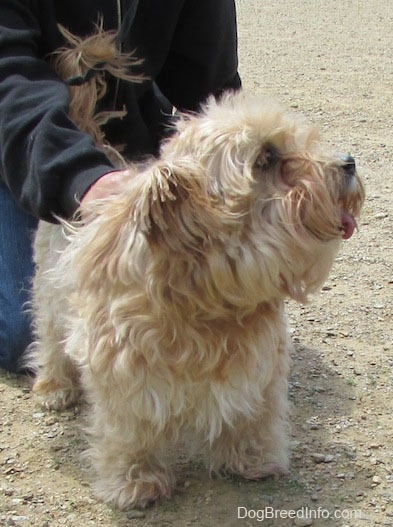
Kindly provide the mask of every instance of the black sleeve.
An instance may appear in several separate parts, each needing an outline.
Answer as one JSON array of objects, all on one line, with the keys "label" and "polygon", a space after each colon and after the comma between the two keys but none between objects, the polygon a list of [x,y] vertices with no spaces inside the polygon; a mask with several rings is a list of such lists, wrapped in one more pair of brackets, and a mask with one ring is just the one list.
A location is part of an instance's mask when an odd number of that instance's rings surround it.
[{"label": "black sleeve", "polygon": [[223,91],[229,89],[237,90],[242,86],[238,73],[237,34],[236,13],[234,0],[186,0],[179,17],[165,64],[157,79],[157,83],[162,91],[178,109],[197,110],[199,105],[210,94],[218,95]]},{"label": "black sleeve", "polygon": [[40,57],[39,50],[41,31],[37,13],[32,0],[0,0],[0,174],[17,201],[28,211],[38,217],[53,221],[53,214],[69,218],[74,212],[82,195],[101,175],[113,170],[113,166],[103,153],[95,147],[90,137],[80,131],[70,120],[67,115],[69,97],[67,86],[56,76],[49,63]]}]

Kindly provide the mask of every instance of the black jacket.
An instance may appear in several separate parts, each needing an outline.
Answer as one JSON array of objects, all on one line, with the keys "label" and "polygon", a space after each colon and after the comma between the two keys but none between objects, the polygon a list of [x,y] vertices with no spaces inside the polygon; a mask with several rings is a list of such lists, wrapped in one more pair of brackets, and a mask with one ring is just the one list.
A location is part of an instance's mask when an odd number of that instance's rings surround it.
[{"label": "black jacket", "polygon": [[[95,147],[90,137],[78,130],[67,116],[69,96],[67,86],[57,78],[50,64],[49,54],[64,43],[57,27],[58,22],[77,35],[89,35],[100,14],[103,16],[105,29],[119,28],[134,0],[0,0],[0,175],[22,207],[37,217],[53,221],[53,214],[69,218],[74,213],[80,198],[99,177],[113,169],[111,163],[101,151]],[[140,84],[121,83],[118,91],[110,90],[104,101],[108,109],[122,109],[125,104],[128,113],[125,119],[107,126],[106,135],[109,142],[127,142],[127,155],[134,158],[143,154],[156,153],[164,119],[162,103],[153,82],[173,105],[182,110],[197,110],[201,102],[211,93],[218,95],[222,90],[240,88],[240,81],[237,71],[237,42],[234,0],[140,0],[132,26],[123,43],[124,51],[135,50],[138,57],[145,59],[141,71],[153,80]]]}]

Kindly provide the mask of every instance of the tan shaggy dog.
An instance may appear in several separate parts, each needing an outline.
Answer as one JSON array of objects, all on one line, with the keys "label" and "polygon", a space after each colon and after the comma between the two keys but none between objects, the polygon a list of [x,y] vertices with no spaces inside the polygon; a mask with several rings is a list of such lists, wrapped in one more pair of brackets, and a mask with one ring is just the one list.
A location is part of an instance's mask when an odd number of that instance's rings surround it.
[{"label": "tan shaggy dog", "polygon": [[90,457],[97,475],[94,485],[96,496],[123,509],[147,504],[172,495],[176,480],[166,456],[176,442],[185,437],[192,451],[203,452],[212,473],[231,472],[252,480],[287,472],[289,466],[287,385],[291,348],[284,308],[285,298],[303,302],[324,283],[343,239],[351,235],[365,195],[352,157],[338,158],[320,143],[318,131],[297,115],[288,113],[273,101],[241,93],[208,100],[199,114],[179,116],[173,136],[164,143],[159,157],[143,166],[132,165],[122,193],[107,200],[97,201],[82,213],[83,220],[69,226],[40,223],[35,244],[37,271],[34,286],[34,304],[37,342],[31,352],[37,373],[35,388],[49,409],[61,409],[75,402],[81,390],[89,403]]}]

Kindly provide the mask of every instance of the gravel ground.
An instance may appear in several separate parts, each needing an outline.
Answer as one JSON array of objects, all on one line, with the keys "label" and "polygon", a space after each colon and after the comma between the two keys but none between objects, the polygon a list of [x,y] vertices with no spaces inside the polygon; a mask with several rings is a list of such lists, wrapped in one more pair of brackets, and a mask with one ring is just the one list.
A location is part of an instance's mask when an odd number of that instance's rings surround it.
[{"label": "gravel ground", "polygon": [[[246,482],[238,479],[210,480],[198,460],[189,461],[180,454],[177,470],[179,485],[173,500],[148,510],[121,513],[95,501],[90,492],[88,471],[81,455],[85,445],[82,432],[84,409],[58,413],[44,413],[31,395],[27,379],[0,372],[0,525],[41,527],[142,526],[276,526],[309,525],[329,527],[393,526],[392,394],[393,390],[392,312],[393,264],[392,206],[393,198],[393,89],[393,5],[391,0],[279,0],[238,0],[240,67],[245,89],[272,95],[288,106],[304,113],[313,121],[320,124],[323,134],[339,152],[354,154],[366,185],[367,199],[357,234],[344,244],[330,277],[322,292],[308,306],[288,305],[296,348],[290,389],[293,406],[293,449],[291,474],[284,479],[259,482]],[[300,518],[302,509],[308,519]]]}]

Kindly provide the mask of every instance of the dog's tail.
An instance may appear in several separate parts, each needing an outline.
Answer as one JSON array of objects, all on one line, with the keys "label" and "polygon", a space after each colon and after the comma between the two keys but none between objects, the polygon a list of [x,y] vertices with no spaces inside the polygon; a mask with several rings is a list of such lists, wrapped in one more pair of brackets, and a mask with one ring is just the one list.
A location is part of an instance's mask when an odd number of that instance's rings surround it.
[{"label": "dog's tail", "polygon": [[116,44],[117,31],[104,31],[101,18],[96,25],[95,33],[86,38],[81,38],[71,33],[64,27],[59,24],[59,29],[66,41],[66,45],[55,51],[53,55],[53,64],[57,74],[69,85],[70,97],[69,116],[79,128],[92,136],[98,146],[108,147],[101,126],[113,118],[122,118],[126,114],[125,110],[97,112],[97,102],[105,96],[107,89],[107,75],[130,82],[140,83],[148,79],[144,75],[134,73],[134,68],[142,64],[143,60],[137,59],[133,53],[123,53]]}]

